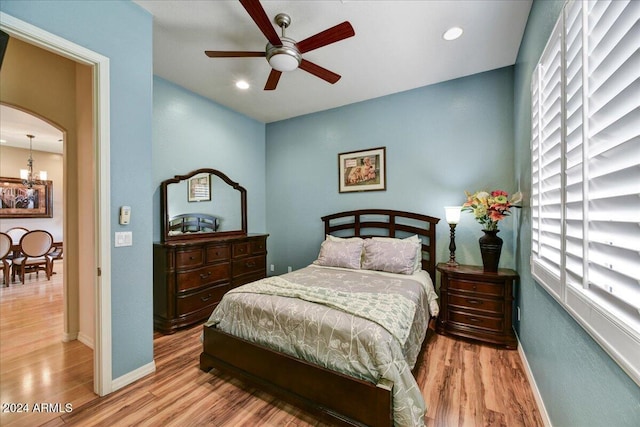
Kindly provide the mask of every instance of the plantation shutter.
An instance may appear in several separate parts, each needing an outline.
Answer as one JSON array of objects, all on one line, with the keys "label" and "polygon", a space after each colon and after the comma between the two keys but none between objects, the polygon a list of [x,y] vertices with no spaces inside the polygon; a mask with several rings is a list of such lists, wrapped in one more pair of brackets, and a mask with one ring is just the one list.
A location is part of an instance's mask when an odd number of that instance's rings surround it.
[{"label": "plantation shutter", "polygon": [[534,276],[544,281],[556,295],[560,297],[561,254],[562,194],[562,130],[563,126],[562,107],[562,26],[559,20],[542,55],[538,70],[539,122],[537,155],[536,201],[531,202],[536,204],[537,245],[535,258],[533,260]]},{"label": "plantation shutter", "polygon": [[588,263],[583,287],[588,290],[587,296],[597,300],[606,314],[624,318],[625,324],[638,327],[638,314],[640,310],[640,46],[640,2],[634,1],[586,2],[587,36],[587,77],[586,98],[587,140],[585,146],[586,185],[588,200],[586,204],[587,226],[586,256]]},{"label": "plantation shutter", "polygon": [[595,1],[571,1],[566,4],[532,78],[532,274],[640,386],[640,229],[640,0]]}]

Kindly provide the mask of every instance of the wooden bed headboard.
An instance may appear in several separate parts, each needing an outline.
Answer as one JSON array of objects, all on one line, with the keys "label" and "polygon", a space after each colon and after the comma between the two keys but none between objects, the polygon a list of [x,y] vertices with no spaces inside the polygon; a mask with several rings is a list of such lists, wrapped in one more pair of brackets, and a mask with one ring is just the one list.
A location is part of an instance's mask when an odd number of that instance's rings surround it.
[{"label": "wooden bed headboard", "polygon": [[402,211],[379,209],[363,209],[337,213],[321,217],[324,224],[324,233],[344,237],[360,237],[364,238],[377,237],[389,237],[402,238],[417,234],[422,241],[422,268],[429,273],[434,284],[436,283],[435,273],[436,257],[436,225],[441,219],[425,215]]}]

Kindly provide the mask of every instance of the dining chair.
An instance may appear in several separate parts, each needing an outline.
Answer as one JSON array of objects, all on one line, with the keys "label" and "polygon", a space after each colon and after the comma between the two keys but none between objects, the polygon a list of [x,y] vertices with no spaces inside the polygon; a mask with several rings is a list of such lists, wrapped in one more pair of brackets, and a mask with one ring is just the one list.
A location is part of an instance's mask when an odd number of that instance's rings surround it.
[{"label": "dining chair", "polygon": [[13,227],[6,230],[6,234],[8,234],[14,244],[18,244],[23,235],[30,231],[26,228],[22,227]]},{"label": "dining chair", "polygon": [[8,234],[0,232],[0,258],[1,266],[3,273],[3,282],[5,286],[9,286],[9,277],[12,261],[8,256],[12,253],[11,249],[12,245],[12,239]]},{"label": "dining chair", "polygon": [[19,257],[13,259],[12,280],[15,280],[15,273],[19,273],[20,282],[24,283],[25,274],[35,272],[37,277],[40,270],[44,271],[49,281],[52,269],[50,265],[52,261],[46,255],[51,249],[53,242],[53,238],[51,234],[44,230],[32,230],[23,235],[20,241],[20,249],[21,253]]}]

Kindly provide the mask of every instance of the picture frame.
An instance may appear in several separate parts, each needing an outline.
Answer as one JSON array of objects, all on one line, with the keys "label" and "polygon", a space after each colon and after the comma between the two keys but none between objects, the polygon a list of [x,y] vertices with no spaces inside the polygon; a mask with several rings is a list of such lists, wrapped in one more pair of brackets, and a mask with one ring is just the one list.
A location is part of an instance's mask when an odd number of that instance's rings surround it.
[{"label": "picture frame", "polygon": [[386,191],[386,147],[379,147],[377,148],[348,152],[338,154],[339,176],[339,193],[370,191]]},{"label": "picture frame", "polygon": [[49,180],[35,185],[31,188],[27,188],[23,183],[22,179],[18,178],[0,177],[0,218],[53,218],[53,182]]},{"label": "picture frame", "polygon": [[192,202],[211,201],[211,182],[209,174],[201,174],[193,177],[188,180],[188,202]]}]

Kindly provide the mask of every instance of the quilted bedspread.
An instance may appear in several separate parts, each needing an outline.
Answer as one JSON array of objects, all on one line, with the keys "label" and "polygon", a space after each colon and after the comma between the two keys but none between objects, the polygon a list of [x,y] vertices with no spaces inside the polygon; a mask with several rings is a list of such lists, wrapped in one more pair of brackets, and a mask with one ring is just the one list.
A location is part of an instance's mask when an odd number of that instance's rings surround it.
[{"label": "quilted bedspread", "polygon": [[394,382],[393,396],[394,422],[396,426],[423,426],[426,407],[420,390],[411,372],[416,361],[431,317],[438,314],[437,297],[428,274],[423,271],[410,275],[403,275],[370,271],[311,266],[280,276],[266,278],[237,288],[227,293],[210,317],[206,325],[214,325],[222,331],[356,378],[375,383],[384,378]]}]

